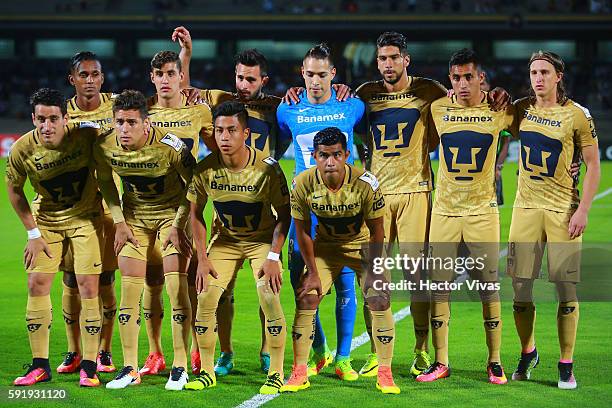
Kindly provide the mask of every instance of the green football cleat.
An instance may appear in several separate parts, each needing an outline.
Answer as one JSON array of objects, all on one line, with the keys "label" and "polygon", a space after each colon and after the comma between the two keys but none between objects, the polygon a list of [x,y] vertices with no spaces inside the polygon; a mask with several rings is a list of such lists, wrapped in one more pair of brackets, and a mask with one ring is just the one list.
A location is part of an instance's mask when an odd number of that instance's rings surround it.
[{"label": "green football cleat", "polygon": [[207,388],[211,388],[216,386],[216,379],[214,373],[212,376],[205,371],[201,370],[201,375],[197,376],[195,380],[188,382],[184,385],[184,389],[187,390],[198,391],[203,390]]},{"label": "green football cleat", "polygon": [[260,394],[270,395],[279,394],[280,390],[283,385],[283,379],[278,372],[271,372],[267,377],[265,383],[261,387],[259,391]]},{"label": "green football cleat", "polygon": [[426,351],[415,351],[412,365],[410,369],[410,373],[415,377],[419,375],[428,368],[431,364],[431,359]]},{"label": "green football cleat", "polygon": [[345,358],[335,362],[335,371],[338,376],[341,380],[348,381],[355,381],[359,378],[359,374],[352,368],[351,363],[351,358]]},{"label": "green football cleat", "polygon": [[328,366],[332,363],[334,358],[331,352],[327,346],[325,346],[325,350],[324,355],[320,355],[314,351],[308,361],[307,368],[308,366],[307,372],[308,376],[316,376],[324,368]]},{"label": "green football cleat", "polygon": [[367,355],[367,359],[365,363],[360,370],[359,374],[364,377],[372,377],[377,376],[378,372],[378,361],[376,353],[371,353]]}]

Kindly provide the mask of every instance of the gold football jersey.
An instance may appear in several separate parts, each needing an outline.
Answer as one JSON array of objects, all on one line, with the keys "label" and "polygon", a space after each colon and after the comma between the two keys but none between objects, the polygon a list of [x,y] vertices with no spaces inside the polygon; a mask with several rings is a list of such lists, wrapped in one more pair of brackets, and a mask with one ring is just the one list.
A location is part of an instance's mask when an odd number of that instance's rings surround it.
[{"label": "gold football jersey", "polygon": [[429,79],[410,76],[408,87],[398,92],[388,93],[382,81],[368,82],[357,88],[357,94],[367,106],[367,140],[372,152],[371,169],[380,182],[386,194],[398,194],[433,190],[433,176],[430,165],[428,140],[431,124],[428,120],[430,106],[432,102],[446,94],[446,89],[437,82]]},{"label": "gold football jersey", "polygon": [[101,103],[99,107],[92,111],[84,111],[79,108],[76,101],[77,99],[76,95],[67,101],[67,108],[70,122],[91,121],[97,123],[102,127],[109,128],[113,127],[113,115],[112,108],[114,95],[111,93],[100,93]]},{"label": "gold football jersey", "polygon": [[55,229],[64,229],[75,228],[88,224],[93,217],[101,214],[101,199],[94,176],[94,162],[92,154],[92,148],[99,134],[99,126],[91,122],[84,122],[80,124],[70,124],[66,126],[64,138],[60,147],[54,150],[48,149],[41,145],[39,131],[35,129],[21,136],[12,147],[7,161],[6,180],[12,186],[23,187],[27,177],[37,194],[32,206],[37,209],[35,217],[39,225]]},{"label": "gold football jersey", "polygon": [[261,152],[249,147],[249,160],[247,166],[239,171],[232,171],[225,166],[218,151],[209,155],[196,166],[187,197],[190,202],[203,203],[210,199],[215,210],[215,217],[213,224],[211,236],[216,236],[225,241],[271,242],[276,221],[272,208],[276,209],[289,204],[289,193],[286,180],[278,162],[271,157],[266,157]]},{"label": "gold football jersey", "polygon": [[185,196],[187,186],[191,179],[195,160],[182,140],[176,136],[160,128],[152,126],[144,147],[135,151],[130,151],[122,147],[115,131],[99,139],[94,148],[94,153],[99,169],[103,166],[111,169],[120,176],[123,188],[123,212],[126,219],[157,219],[174,218],[178,208]]},{"label": "gold football jersey", "polygon": [[315,240],[319,243],[357,248],[369,241],[369,232],[364,220],[378,218],[384,216],[385,210],[384,198],[378,181],[373,174],[350,165],[345,164],[346,174],[341,188],[335,192],[330,191],[323,181],[316,167],[309,168],[295,177],[291,197],[291,216],[296,219],[310,221],[310,212],[314,213],[318,221]]},{"label": "gold football jersey", "polygon": [[579,156],[583,147],[593,145],[597,147],[598,141],[593,121],[589,110],[569,99],[564,104],[548,108],[540,108],[530,104],[528,97],[515,102],[519,123],[520,150],[519,183],[514,206],[521,208],[541,208],[561,212],[570,212],[580,204],[576,181],[570,175],[570,167],[573,160]]},{"label": "gold football jersey", "polygon": [[483,91],[480,104],[470,107],[465,107],[459,104],[455,95],[450,99],[445,96],[433,102],[431,106],[431,116],[440,138],[439,153],[439,167],[436,186],[435,201],[432,212],[442,215],[453,216],[478,215],[498,212],[495,185],[495,173],[496,157],[500,132],[506,130],[516,134],[512,127],[515,116],[513,107],[497,112],[492,111],[487,102],[487,95]]},{"label": "gold football jersey", "polygon": [[[276,111],[281,99],[275,96],[262,94],[259,98],[245,103],[249,118],[248,124],[251,133],[246,142],[248,146],[250,146],[262,152],[265,157],[273,155],[276,146],[277,136],[278,135],[276,117]],[[201,90],[201,97],[210,105],[213,110],[220,104],[226,101],[231,100],[242,102],[235,93],[219,90]]]},{"label": "gold football jersey", "polygon": [[213,130],[211,109],[207,104],[187,105],[185,95],[181,96],[182,100],[181,107],[177,108],[165,108],[159,105],[157,99],[157,94],[149,99],[148,104],[149,104],[148,111],[152,125],[163,129],[179,137],[187,146],[194,158],[198,157],[200,134],[206,138],[214,138]]}]

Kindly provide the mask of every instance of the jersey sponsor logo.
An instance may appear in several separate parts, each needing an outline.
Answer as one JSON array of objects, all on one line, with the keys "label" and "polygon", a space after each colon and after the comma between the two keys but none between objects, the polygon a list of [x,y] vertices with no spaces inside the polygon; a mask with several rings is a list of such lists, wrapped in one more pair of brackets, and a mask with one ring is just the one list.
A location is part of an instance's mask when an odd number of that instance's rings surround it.
[{"label": "jersey sponsor logo", "polygon": [[380,198],[373,203],[373,208],[372,206],[373,211],[376,211],[383,208],[385,205],[384,196],[381,196]]},{"label": "jersey sponsor logo", "polygon": [[521,142],[521,161],[524,171],[531,173],[530,179],[543,181],[543,177],[554,177],[563,145],[561,141],[553,138],[548,137],[538,132],[520,130],[519,135]]},{"label": "jersey sponsor logo", "polygon": [[462,116],[448,115],[444,115],[442,118],[443,121],[452,122],[492,122],[493,118],[490,116]]},{"label": "jersey sponsor logo", "polygon": [[379,187],[379,183],[375,176],[371,173],[367,171],[366,171],[358,178],[361,180],[369,184],[373,191],[376,191]]},{"label": "jersey sponsor logo", "polygon": [[413,108],[409,109],[403,108],[390,108],[382,110],[370,112],[368,116],[368,120],[370,124],[370,130],[374,140],[375,149],[379,151],[383,151],[383,157],[388,157],[399,156],[400,152],[393,149],[408,148],[416,124],[420,117],[420,110]]},{"label": "jersey sponsor logo", "polygon": [[336,113],[332,114],[312,116],[297,115],[297,124],[304,123],[314,123],[332,121],[341,120],[346,119],[345,113]]},{"label": "jersey sponsor logo", "polygon": [[448,172],[458,181],[466,181],[473,180],[472,174],[482,172],[485,162],[493,141],[493,136],[489,134],[481,133],[470,131],[457,131],[459,132],[446,133],[441,136],[441,143],[444,154],[444,160]]},{"label": "jersey sponsor logo", "polygon": [[556,127],[561,127],[562,121],[547,119],[549,118],[544,118],[530,113],[526,110],[524,114],[525,119],[533,122],[547,126]]},{"label": "jersey sponsor logo", "polygon": [[330,212],[331,211],[336,211],[343,212],[359,208],[360,203],[339,204],[318,204],[314,202],[311,205],[312,210],[326,211]]},{"label": "jersey sponsor logo", "polygon": [[34,158],[35,162],[35,166],[38,171],[50,169],[58,167],[78,158],[82,153],[81,149],[71,154],[69,154],[55,161],[47,163],[38,163],[44,156],[44,155]]},{"label": "jersey sponsor logo", "polygon": [[80,121],[78,125],[79,128],[93,128],[98,129],[100,128],[100,124],[93,121]]},{"label": "jersey sponsor logo", "polygon": [[370,98],[371,101],[391,101],[396,100],[409,99],[414,97],[414,94],[413,94],[409,92],[408,93],[404,93],[395,95],[381,94],[373,94]]},{"label": "jersey sponsor logo", "polygon": [[222,191],[237,192],[255,192],[259,191],[260,186],[256,185],[248,185],[226,184],[220,183],[212,180],[210,184],[211,189]]},{"label": "jersey sponsor logo", "polygon": [[363,224],[363,213],[361,212],[353,216],[343,217],[323,217],[315,213],[319,224],[324,227],[327,232],[330,236],[343,237],[357,235],[360,231]]},{"label": "jersey sponsor logo", "polygon": [[177,127],[187,127],[192,126],[192,121],[190,120],[176,120],[174,121],[151,121],[151,124],[155,126],[162,127],[176,128]]},{"label": "jersey sponsor logo", "polygon": [[[80,121],[77,125],[81,128],[87,127],[96,128],[100,128],[104,125],[110,125],[114,122],[112,117],[107,117],[109,118],[97,119],[91,119],[84,121]],[[70,119],[73,120],[79,119],[78,118],[83,115],[70,115]],[[93,124],[96,126],[86,125],[84,124]]]},{"label": "jersey sponsor logo", "polygon": [[140,162],[142,163],[134,162],[124,162],[111,158],[111,162],[110,160],[112,166],[128,168],[145,169],[155,168],[159,168],[160,167],[159,162]]},{"label": "jersey sponsor logo", "polygon": [[184,142],[179,138],[173,134],[172,133],[168,133],[159,141],[173,148],[175,151],[180,152],[185,146]]},{"label": "jersey sponsor logo", "polygon": [[214,206],[217,213],[225,228],[237,234],[249,234],[257,231],[260,225],[263,206],[263,202],[245,202],[233,200],[231,201],[213,201]]}]

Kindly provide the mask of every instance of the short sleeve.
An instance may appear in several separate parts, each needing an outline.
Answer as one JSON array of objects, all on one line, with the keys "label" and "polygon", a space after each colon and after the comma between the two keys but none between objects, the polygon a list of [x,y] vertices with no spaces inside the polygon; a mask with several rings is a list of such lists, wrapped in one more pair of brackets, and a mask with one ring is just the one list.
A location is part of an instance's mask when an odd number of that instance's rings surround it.
[{"label": "short sleeve", "polygon": [[574,137],[576,144],[582,148],[589,146],[598,144],[598,140],[593,119],[588,109],[576,103],[573,104],[579,108],[574,115]]},{"label": "short sleeve", "polygon": [[15,144],[13,148],[9,154],[6,164],[6,173],[5,177],[7,184],[16,187],[23,187],[25,183],[27,177],[27,173],[24,164],[23,159],[17,150]]},{"label": "short sleeve", "polygon": [[364,215],[365,219],[373,219],[383,217],[385,212],[385,203],[383,194],[378,181],[372,173],[365,171],[359,178],[360,180],[366,182],[362,184],[364,189],[363,196],[364,204],[363,202]]},{"label": "short sleeve", "polygon": [[310,214],[308,205],[306,200],[305,193],[304,185],[297,179],[293,181],[295,184],[291,193],[290,199],[291,207],[291,216],[295,219],[304,221],[310,219]]},{"label": "short sleeve", "polygon": [[207,202],[208,198],[206,191],[204,187],[204,171],[199,171],[196,167],[196,170],[188,187],[186,196],[188,201],[197,204],[204,204]]},{"label": "short sleeve", "polygon": [[270,166],[269,174],[270,176],[270,187],[269,196],[271,205],[276,209],[288,205],[290,202],[290,196],[285,176],[278,162],[271,157],[269,157],[263,160]]}]

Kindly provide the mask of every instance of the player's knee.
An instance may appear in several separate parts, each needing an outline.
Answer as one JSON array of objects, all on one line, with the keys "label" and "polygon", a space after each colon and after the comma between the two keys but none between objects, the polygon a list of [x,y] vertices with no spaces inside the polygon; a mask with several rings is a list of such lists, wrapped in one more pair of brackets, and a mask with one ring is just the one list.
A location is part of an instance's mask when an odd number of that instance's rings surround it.
[{"label": "player's knee", "polygon": [[215,286],[209,286],[207,290],[201,292],[198,296],[198,301],[197,312],[198,316],[203,314],[207,315],[215,313],[223,290]]},{"label": "player's knee", "polygon": [[99,280],[100,286],[108,286],[113,285],[113,284],[115,280],[115,272],[114,270],[112,271],[105,271],[100,274],[100,276]]},{"label": "player's knee", "polygon": [[450,300],[450,291],[448,290],[436,290],[431,292],[431,298],[432,302],[438,303],[449,302]]},{"label": "player's knee", "polygon": [[390,308],[390,301],[389,297],[385,296],[373,296],[368,298],[367,300],[370,311],[384,311]]},{"label": "player's knee", "polygon": [[99,282],[99,277],[95,275],[84,275],[78,277],[78,282],[79,293],[82,299],[90,299],[98,296]]},{"label": "player's knee", "polygon": [[482,303],[485,304],[491,303],[498,302],[500,301],[499,292],[496,290],[479,290],[479,295]]},{"label": "player's knee", "polygon": [[576,283],[572,282],[556,282],[556,286],[559,302],[565,303],[566,302],[575,302],[578,300],[577,295],[577,287]]},{"label": "player's knee", "polygon": [[513,279],[514,299],[515,302],[533,302],[533,288],[534,280],[530,279],[524,279],[516,278],[518,279]]},{"label": "player's knee", "polygon": [[304,296],[296,299],[296,305],[298,309],[303,310],[316,310],[320,302],[320,298],[318,296],[314,295],[306,295]]},{"label": "player's knee", "polygon": [[79,286],[78,285],[75,272],[71,271],[72,272],[65,271],[63,274],[63,283],[67,286],[72,288],[76,288]]}]

